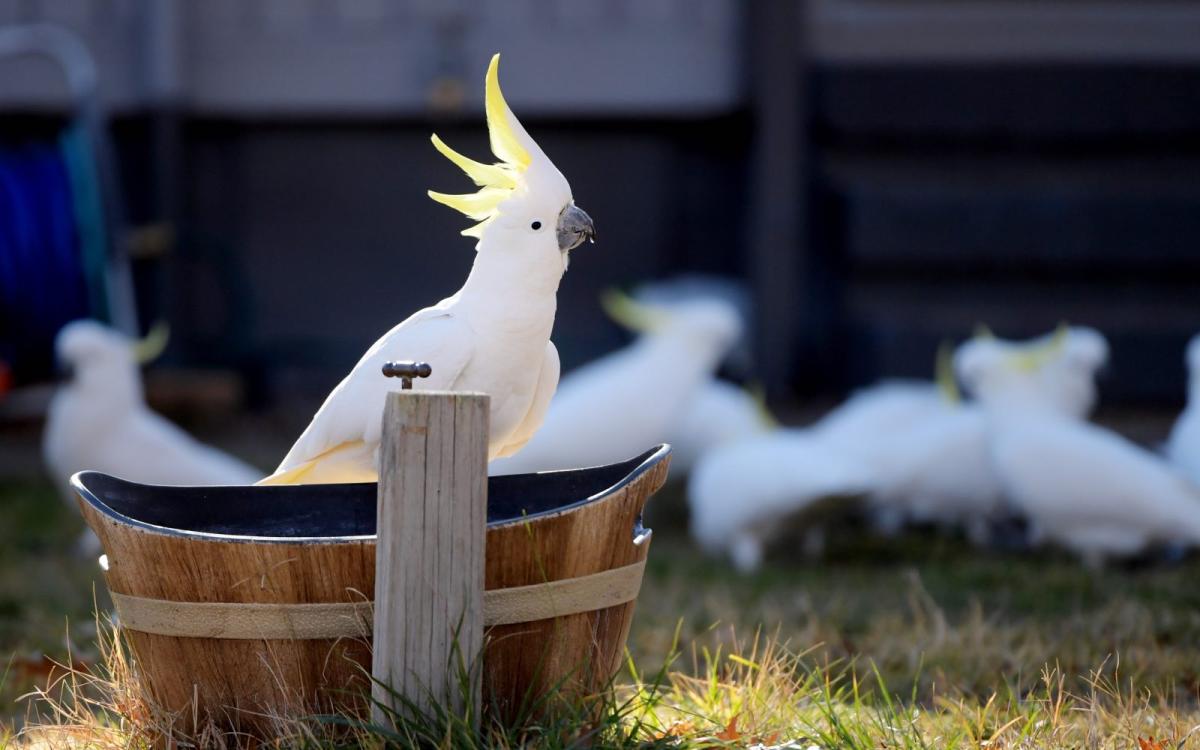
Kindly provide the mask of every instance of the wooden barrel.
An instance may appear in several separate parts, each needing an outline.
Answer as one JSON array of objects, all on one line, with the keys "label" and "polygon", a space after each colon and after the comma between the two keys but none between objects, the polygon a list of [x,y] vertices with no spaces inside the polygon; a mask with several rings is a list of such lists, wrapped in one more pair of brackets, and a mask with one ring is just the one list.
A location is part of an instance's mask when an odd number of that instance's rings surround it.
[{"label": "wooden barrel", "polygon": [[[182,731],[194,731],[205,722],[249,732],[266,730],[275,716],[294,717],[334,711],[362,712],[369,691],[371,608],[374,589],[376,484],[239,487],[167,487],[140,485],[95,472],[82,472],[72,479],[86,521],[100,539],[105,555],[105,575],[118,617],[132,647],[143,684],[156,705],[178,714]],[[644,502],[666,481],[669,448],[661,446],[626,462],[595,468],[489,478],[485,593],[484,702],[504,720],[511,719],[549,693],[592,693],[620,668],[650,534],[640,525]]]}]

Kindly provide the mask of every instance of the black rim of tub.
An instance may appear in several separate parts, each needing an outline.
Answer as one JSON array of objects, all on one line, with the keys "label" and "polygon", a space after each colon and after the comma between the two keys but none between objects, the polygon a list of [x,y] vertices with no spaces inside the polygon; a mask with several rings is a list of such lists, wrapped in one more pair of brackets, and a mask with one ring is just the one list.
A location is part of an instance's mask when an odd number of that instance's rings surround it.
[{"label": "black rim of tub", "polygon": [[[164,486],[140,484],[95,471],[84,471],[72,476],[71,485],[86,502],[118,522],[158,533],[229,542],[330,543],[373,540],[375,533],[377,484],[372,483],[278,486]],[[602,466],[560,471],[488,477],[488,528],[535,519],[569,511],[601,500],[631,484],[667,456],[671,448],[663,444],[627,461]]]}]

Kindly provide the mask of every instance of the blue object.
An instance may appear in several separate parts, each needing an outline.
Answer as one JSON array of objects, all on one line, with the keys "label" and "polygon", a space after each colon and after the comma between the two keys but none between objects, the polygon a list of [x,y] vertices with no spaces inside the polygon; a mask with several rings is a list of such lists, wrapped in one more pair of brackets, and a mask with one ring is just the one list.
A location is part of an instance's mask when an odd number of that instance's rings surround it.
[{"label": "blue object", "polygon": [[64,154],[56,144],[29,143],[0,149],[0,358],[8,362],[17,383],[45,380],[54,369],[53,340],[62,325],[77,318],[88,317],[93,310],[78,219],[87,215],[78,208]]}]

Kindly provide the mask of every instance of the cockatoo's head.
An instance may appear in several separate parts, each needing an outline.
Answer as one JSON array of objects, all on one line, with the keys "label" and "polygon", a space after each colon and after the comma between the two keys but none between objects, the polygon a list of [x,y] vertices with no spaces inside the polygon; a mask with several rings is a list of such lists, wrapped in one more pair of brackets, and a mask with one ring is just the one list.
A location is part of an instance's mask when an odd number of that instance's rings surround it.
[{"label": "cockatoo's head", "polygon": [[1063,324],[1055,332],[1028,342],[1013,342],[996,339],[988,333],[979,335],[959,348],[954,360],[955,370],[967,391],[987,406],[1029,408],[1075,418],[1084,418],[1096,403],[1095,374],[1107,362],[1108,346],[1103,336],[1093,329],[1081,327],[1069,328]]},{"label": "cockatoo's head", "polygon": [[78,320],[67,324],[59,332],[55,341],[55,352],[66,381],[73,385],[85,387],[101,387],[116,393],[131,389],[140,390],[139,365],[154,359],[162,352],[166,345],[168,334],[164,324],[156,325],[144,340],[134,341],[124,335],[93,320]]},{"label": "cockatoo's head", "polygon": [[435,148],[463,170],[481,188],[476,193],[453,195],[429,191],[431,198],[463,213],[478,223],[461,233],[478,239],[477,248],[480,252],[522,253],[535,257],[552,257],[560,260],[564,271],[568,264],[570,251],[586,241],[594,241],[596,234],[592,219],[574,204],[571,189],[565,178],[528,134],[507,105],[498,85],[498,54],[492,57],[485,80],[485,104],[491,148],[499,162],[492,164],[477,162],[451,149],[436,134],[431,137]]},{"label": "cockatoo's head", "polygon": [[723,357],[742,335],[743,327],[742,317],[733,303],[714,297],[700,297],[664,304],[651,304],[637,301],[622,293],[612,290],[602,297],[601,304],[610,317],[619,324],[646,337],[657,337],[674,339],[707,356]]}]

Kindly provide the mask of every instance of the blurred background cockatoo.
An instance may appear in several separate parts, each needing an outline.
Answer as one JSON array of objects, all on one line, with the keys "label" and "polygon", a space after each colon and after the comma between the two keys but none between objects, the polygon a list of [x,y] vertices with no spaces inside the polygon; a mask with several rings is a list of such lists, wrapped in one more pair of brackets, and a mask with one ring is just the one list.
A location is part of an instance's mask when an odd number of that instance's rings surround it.
[{"label": "blurred background cockatoo", "polygon": [[1174,424],[1166,446],[1167,459],[1194,484],[1200,487],[1200,334],[1190,340],[1186,348],[1185,363],[1188,375],[1187,384],[1187,400],[1186,407]]},{"label": "blurred background cockatoo", "polygon": [[[1011,513],[990,455],[989,422],[980,404],[963,400],[955,378],[952,352],[947,343],[938,351],[935,382],[893,381],[861,391],[810,428],[779,431],[706,452],[700,458],[688,485],[693,534],[706,549],[726,551],[743,571],[758,566],[765,544],[786,519],[810,513],[825,502],[862,494],[877,527],[892,533],[908,522],[965,529],[969,538],[980,545],[991,540],[993,526]],[[976,339],[1005,352],[987,367],[1014,371],[1018,376],[1006,389],[1018,393],[1027,388],[1026,401],[1043,404],[1042,409],[1074,419],[1084,418],[1095,402],[1094,376],[1107,357],[1107,342],[1094,329],[1060,327],[1056,332],[1024,342],[1002,342],[983,332]],[[804,519],[810,534],[821,527],[820,519]]]},{"label": "blurred background cockatoo", "polygon": [[139,344],[120,333],[89,319],[71,322],[60,331],[55,342],[56,354],[67,377],[50,401],[43,441],[43,453],[46,466],[67,503],[75,505],[68,479],[80,470],[97,470],[136,482],[167,485],[250,485],[265,473],[235,458],[199,442],[161,416],[151,411],[144,402],[139,364],[153,358],[166,343],[162,328]]},{"label": "blurred background cockatoo", "polygon": [[1110,556],[1125,557],[1141,553],[1150,543],[1200,543],[1200,492],[1162,458],[1106,429],[1081,420],[1080,406],[1094,401],[1094,379],[1085,376],[1107,357],[1107,348],[1097,335],[1061,340],[1063,367],[1048,367],[1039,362],[1047,353],[1014,351],[1009,343],[992,340],[976,340],[964,346],[956,356],[956,370],[966,389],[980,400],[988,421],[989,455],[1009,501],[1029,520],[1031,542],[1054,541],[1074,551],[1094,566]]},{"label": "blurred background cockatoo", "polygon": [[[938,352],[935,384],[894,386],[865,401],[856,420],[852,413],[819,432],[845,453],[870,465],[876,481],[869,501],[878,527],[892,532],[905,523],[934,524],[944,527],[962,527],[975,544],[990,542],[992,526],[1010,513],[988,452],[988,423],[980,404],[962,399],[955,378],[950,348],[944,345]],[[1048,400],[1050,410],[1083,419],[1095,404],[1094,374],[1107,358],[1107,345],[1099,334],[1090,328],[1061,326],[1054,332],[1025,342],[997,342],[1008,354],[1003,361],[1013,366],[1036,396]],[[998,341],[984,330],[976,339]]]},{"label": "blurred background cockatoo", "polygon": [[420,360],[432,365],[431,377],[415,382],[415,388],[482,392],[491,395],[488,459],[511,455],[522,448],[539,428],[559,380],[559,356],[550,338],[555,316],[557,290],[573,249],[596,236],[591,218],[574,204],[569,184],[512,113],[504,99],[498,81],[499,54],[492,57],[485,79],[485,104],[491,148],[499,163],[486,165],[459,154],[433,135],[433,145],[481,187],[476,193],[457,195],[429,192],[430,198],[460,211],[478,223],[462,233],[478,239],[475,262],[462,289],[434,306],[418,311],[380,338],[329,396],[266,484],[333,483],[376,480],[385,394],[401,387],[399,380],[384,378],[380,369],[388,360]]},{"label": "blurred background cockatoo", "polygon": [[728,554],[737,568],[744,572],[756,569],[761,563],[765,546],[782,528],[786,518],[808,511],[816,503],[864,494],[873,487],[873,477],[868,467],[827,446],[807,430],[786,429],[749,437],[713,448],[701,457],[689,479],[688,490],[692,535],[707,552]]},{"label": "blurred background cockatoo", "polygon": [[[494,475],[598,465],[630,458],[649,445],[667,442],[741,331],[741,319],[731,304],[716,298],[697,298],[662,306],[642,304],[613,291],[604,297],[605,308],[616,321],[640,334],[632,344],[577,369],[565,377],[541,430],[519,455],[492,463],[488,471]],[[722,430],[721,424],[707,424],[704,429],[716,432]]]}]

